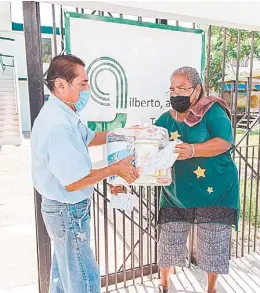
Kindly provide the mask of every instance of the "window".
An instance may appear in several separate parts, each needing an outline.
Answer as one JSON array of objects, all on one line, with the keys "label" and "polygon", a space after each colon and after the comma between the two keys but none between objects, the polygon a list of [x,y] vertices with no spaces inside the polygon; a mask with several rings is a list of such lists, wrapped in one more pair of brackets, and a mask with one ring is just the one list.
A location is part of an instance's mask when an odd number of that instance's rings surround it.
[{"label": "window", "polygon": [[45,63],[50,63],[52,58],[52,43],[50,38],[42,38],[42,62]]}]

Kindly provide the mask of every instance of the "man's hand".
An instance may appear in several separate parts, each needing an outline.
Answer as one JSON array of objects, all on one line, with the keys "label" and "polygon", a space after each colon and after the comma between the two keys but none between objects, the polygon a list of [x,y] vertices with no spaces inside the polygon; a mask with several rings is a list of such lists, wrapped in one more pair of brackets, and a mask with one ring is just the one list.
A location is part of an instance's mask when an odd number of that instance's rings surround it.
[{"label": "man's hand", "polygon": [[179,155],[177,159],[178,160],[185,160],[191,158],[193,155],[194,157],[193,149],[194,145],[193,147],[191,144],[182,143],[184,144],[178,144],[175,149],[175,152],[178,153],[179,153]]},{"label": "man's hand", "polygon": [[110,190],[112,194],[117,195],[119,194],[117,193],[127,193],[127,190],[125,186],[114,186],[110,184],[109,183]]},{"label": "man's hand", "polygon": [[132,156],[122,160],[115,164],[116,170],[116,174],[126,180],[127,183],[130,184],[136,180],[139,176],[139,174],[137,170],[131,163],[132,160],[134,160],[134,156]]}]

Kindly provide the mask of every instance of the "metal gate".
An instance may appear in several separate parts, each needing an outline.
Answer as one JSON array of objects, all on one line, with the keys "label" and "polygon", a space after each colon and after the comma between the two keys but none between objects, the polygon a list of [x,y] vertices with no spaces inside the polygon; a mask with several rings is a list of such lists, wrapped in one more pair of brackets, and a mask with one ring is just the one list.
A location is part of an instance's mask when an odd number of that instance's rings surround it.
[{"label": "metal gate", "polygon": [[[260,42],[260,34],[256,32],[251,32],[222,27],[209,26],[205,27],[207,40],[204,81],[207,95],[214,93],[227,100],[232,110],[232,120],[235,137],[235,146],[233,152],[233,157],[238,167],[241,191],[241,219],[238,233],[234,231],[231,240],[232,244],[229,257],[238,257],[260,249],[259,185],[260,171],[260,135],[259,110],[252,113],[252,92],[258,94],[257,80],[253,77],[260,78],[253,72],[254,64],[258,62],[258,49]],[[132,285],[136,283],[138,277],[142,283],[145,276],[152,276],[159,271],[156,263],[157,255],[157,235],[156,223],[158,215],[160,188],[132,188],[132,193],[136,195],[137,202],[133,211],[129,213],[109,209],[108,205],[110,196],[106,181],[106,180],[96,185],[93,198],[93,206],[92,217],[94,241],[94,250],[97,261],[100,265],[102,276],[102,285],[108,293],[110,284],[115,288],[121,283],[126,286],[128,280],[132,280]],[[23,2],[25,36],[32,125],[43,104],[43,76],[41,60],[40,4],[36,2]],[[48,289],[50,262],[50,243],[42,219],[40,209],[40,198],[36,193],[35,200],[37,231],[38,263],[39,273],[39,287],[41,293],[47,293]],[[63,54],[65,50],[63,16],[64,8],[53,4],[52,9],[54,53]],[[189,264],[193,258],[193,246],[196,233],[191,233],[189,244],[189,254],[187,258]],[[248,63],[248,75],[241,78],[242,62]],[[57,52],[57,31],[61,34],[61,52]],[[57,8],[60,12],[60,29],[57,30],[57,22],[55,15]],[[94,11],[91,14],[113,16],[110,12]],[[155,19],[154,22],[167,25],[167,19]],[[77,8],[75,12],[84,13],[84,9]],[[227,74],[231,70],[234,75],[228,79]],[[142,17],[137,17],[137,21],[142,21]],[[179,25],[180,21],[176,20],[175,25]],[[240,107],[241,99],[244,106]],[[199,26],[193,23],[191,27]],[[123,18],[122,14],[117,17]],[[245,99],[241,98],[244,93]]]}]

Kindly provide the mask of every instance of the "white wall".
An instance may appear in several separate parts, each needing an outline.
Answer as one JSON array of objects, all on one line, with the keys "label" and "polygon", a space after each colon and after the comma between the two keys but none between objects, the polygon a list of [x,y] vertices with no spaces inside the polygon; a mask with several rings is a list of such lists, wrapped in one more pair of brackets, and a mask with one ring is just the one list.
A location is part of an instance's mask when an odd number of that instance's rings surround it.
[{"label": "white wall", "polygon": [[0,33],[1,35],[1,30],[11,30],[11,2],[5,1],[1,2],[0,0],[0,18],[1,22],[0,29]]}]

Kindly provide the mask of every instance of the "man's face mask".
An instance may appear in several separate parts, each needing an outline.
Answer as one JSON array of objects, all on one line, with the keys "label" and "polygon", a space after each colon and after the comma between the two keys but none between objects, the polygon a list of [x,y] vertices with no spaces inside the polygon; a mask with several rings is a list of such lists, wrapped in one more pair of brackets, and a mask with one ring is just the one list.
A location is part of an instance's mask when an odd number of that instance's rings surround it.
[{"label": "man's face mask", "polygon": [[70,85],[73,89],[79,93],[79,98],[77,102],[73,104],[75,105],[74,106],[77,112],[78,112],[84,109],[88,102],[90,95],[90,90],[84,90],[79,92],[74,86]]},{"label": "man's face mask", "polygon": [[79,100],[74,104],[74,106],[77,112],[78,112],[84,109],[88,102],[90,96],[90,92],[89,90],[85,90],[80,92]]},{"label": "man's face mask", "polygon": [[171,105],[173,109],[180,113],[184,113],[185,112],[189,109],[191,105],[190,98],[194,92],[196,87],[195,87],[191,95],[187,96],[180,96],[182,95],[176,96],[171,96],[170,99]]}]

